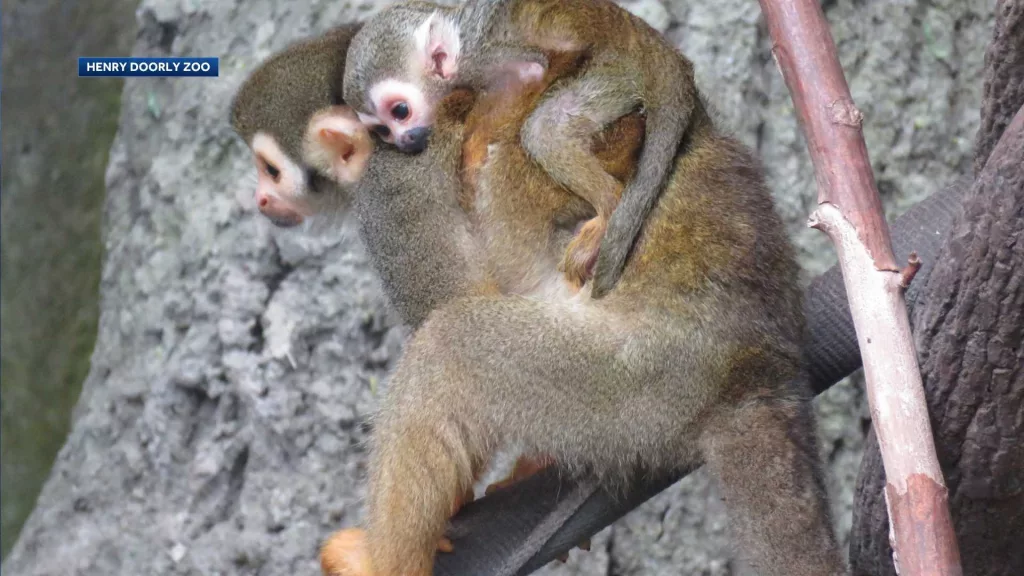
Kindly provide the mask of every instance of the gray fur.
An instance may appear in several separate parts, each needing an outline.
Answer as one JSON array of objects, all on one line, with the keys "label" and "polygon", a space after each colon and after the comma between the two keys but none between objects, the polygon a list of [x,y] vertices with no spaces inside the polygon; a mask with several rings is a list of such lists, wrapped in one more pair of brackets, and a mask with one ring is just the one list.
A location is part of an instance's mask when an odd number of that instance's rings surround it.
[{"label": "gray fur", "polygon": [[406,324],[417,328],[429,313],[458,296],[469,294],[482,276],[482,265],[473,249],[467,214],[458,205],[456,195],[459,185],[455,177],[462,139],[439,142],[435,138],[426,152],[416,156],[407,156],[393,149],[379,146],[371,158],[363,178],[355,190],[355,207],[360,223],[361,234],[390,301]]},{"label": "gray fur", "polygon": [[322,36],[296,43],[272,57],[258,67],[240,88],[232,102],[230,117],[232,127],[249,144],[256,132],[263,131],[274,137],[287,155],[293,159],[302,159],[302,139],[309,119],[319,110],[342,103],[341,83],[345,64],[344,55],[353,36],[361,27],[357,23],[336,27]]}]

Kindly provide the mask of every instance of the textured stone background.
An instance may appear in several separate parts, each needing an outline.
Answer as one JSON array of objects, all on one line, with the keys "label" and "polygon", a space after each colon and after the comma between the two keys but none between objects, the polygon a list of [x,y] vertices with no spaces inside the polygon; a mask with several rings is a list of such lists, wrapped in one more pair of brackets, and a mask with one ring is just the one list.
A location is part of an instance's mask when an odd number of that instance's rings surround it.
[{"label": "textured stone background", "polygon": [[[221,55],[220,79],[135,79],[125,83],[119,131],[109,157],[98,341],[71,432],[22,535],[2,566],[5,574],[316,574],[316,543],[333,529],[358,521],[366,434],[362,421],[374,405],[379,384],[398,355],[405,333],[394,325],[349,222],[339,233],[313,238],[271,230],[243,204],[253,185],[248,153],[226,125],[227,105],[236,87],[255,64],[293,40],[345,20],[368,16],[379,2],[143,0],[137,14],[136,55]],[[825,4],[854,95],[865,116],[865,135],[888,211],[895,214],[970,169],[971,149],[979,118],[981,60],[991,33],[993,0],[836,0]],[[812,172],[786,90],[772,60],[756,1],[661,2],[622,2],[668,34],[695,62],[700,85],[718,107],[722,122],[757,150],[769,168],[772,185],[810,275],[826,268],[834,257],[823,235],[803,227],[814,197]],[[735,574],[743,571],[732,562],[723,507],[704,475],[696,473],[601,534],[590,553],[574,551],[568,564],[548,569],[548,574]],[[848,531],[853,484],[867,421],[859,386],[841,386],[818,402],[836,520],[844,539]],[[5,225],[8,196],[26,192],[5,179]],[[7,432],[8,392],[4,389],[4,419]]]}]

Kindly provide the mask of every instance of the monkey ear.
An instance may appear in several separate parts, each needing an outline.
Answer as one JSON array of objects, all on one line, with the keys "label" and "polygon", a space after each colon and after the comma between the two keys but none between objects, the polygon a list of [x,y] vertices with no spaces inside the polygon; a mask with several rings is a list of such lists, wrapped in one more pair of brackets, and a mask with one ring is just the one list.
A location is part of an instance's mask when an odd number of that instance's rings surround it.
[{"label": "monkey ear", "polygon": [[456,74],[461,47],[458,26],[452,19],[436,11],[422,23],[415,33],[417,56],[422,63],[427,74],[435,75],[443,79],[450,79]]},{"label": "monkey ear", "polygon": [[308,162],[311,166],[322,172],[331,175],[339,184],[353,184],[359,180],[372,150],[372,143],[366,128],[347,107],[334,107],[314,115],[307,128],[304,151]]}]

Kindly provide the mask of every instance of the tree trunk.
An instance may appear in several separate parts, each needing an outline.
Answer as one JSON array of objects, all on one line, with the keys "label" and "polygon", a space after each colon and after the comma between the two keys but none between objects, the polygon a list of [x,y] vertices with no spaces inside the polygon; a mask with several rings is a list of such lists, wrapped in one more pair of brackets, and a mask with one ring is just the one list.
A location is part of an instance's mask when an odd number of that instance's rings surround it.
[{"label": "tree trunk", "polygon": [[[995,38],[986,57],[986,92],[975,166],[981,169],[964,199],[963,214],[958,218],[927,285],[923,306],[915,310],[916,338],[941,465],[947,481],[965,575],[1024,575],[1024,550],[1020,546],[1024,528],[1024,288],[1024,48],[1024,1],[1000,2]],[[871,436],[859,479],[851,559],[856,574],[873,575],[893,574],[887,517],[882,490],[885,484],[877,442]]]}]

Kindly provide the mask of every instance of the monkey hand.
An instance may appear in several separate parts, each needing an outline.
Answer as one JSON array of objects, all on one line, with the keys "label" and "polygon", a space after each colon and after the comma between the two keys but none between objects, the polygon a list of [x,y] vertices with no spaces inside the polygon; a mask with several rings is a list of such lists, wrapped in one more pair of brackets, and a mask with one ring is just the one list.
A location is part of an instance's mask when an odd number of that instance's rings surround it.
[{"label": "monkey hand", "polygon": [[602,239],[607,227],[607,220],[599,216],[591,219],[586,222],[572,240],[566,250],[559,268],[573,289],[579,290],[592,275],[593,267],[597,260]]}]

